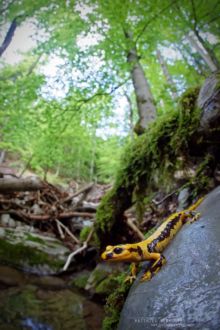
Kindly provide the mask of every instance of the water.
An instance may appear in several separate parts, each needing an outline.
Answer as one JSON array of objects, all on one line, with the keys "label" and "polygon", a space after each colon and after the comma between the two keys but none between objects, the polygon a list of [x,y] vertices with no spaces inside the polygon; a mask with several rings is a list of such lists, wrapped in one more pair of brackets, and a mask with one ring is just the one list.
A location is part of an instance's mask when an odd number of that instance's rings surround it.
[{"label": "water", "polygon": [[101,325],[103,317],[103,310],[101,306],[93,302],[78,292],[66,286],[66,281],[55,277],[39,277],[32,275],[27,275],[5,266],[0,266],[0,330],[75,330],[96,330],[101,329]]}]

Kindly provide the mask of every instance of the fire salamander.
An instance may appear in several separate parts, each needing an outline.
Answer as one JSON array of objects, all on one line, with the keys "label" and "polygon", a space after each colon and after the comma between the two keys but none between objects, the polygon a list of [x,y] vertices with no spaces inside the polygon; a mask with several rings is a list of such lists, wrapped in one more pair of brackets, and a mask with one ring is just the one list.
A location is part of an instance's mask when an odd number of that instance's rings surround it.
[{"label": "fire salamander", "polygon": [[143,241],[137,243],[131,244],[127,244],[112,246],[107,246],[105,251],[101,255],[102,260],[115,262],[116,261],[123,261],[132,262],[131,267],[131,275],[127,277],[126,281],[128,281],[131,283],[135,280],[138,269],[138,263],[144,261],[151,261],[150,267],[148,269],[144,274],[141,279],[141,281],[147,281],[151,279],[161,268],[166,262],[165,257],[161,253],[170,242],[175,235],[186,222],[190,222],[191,223],[195,221],[200,217],[200,213],[193,212],[202,201],[204,199],[202,198],[186,210],[181,211],[173,214],[166,219],[162,224],[150,237]]}]

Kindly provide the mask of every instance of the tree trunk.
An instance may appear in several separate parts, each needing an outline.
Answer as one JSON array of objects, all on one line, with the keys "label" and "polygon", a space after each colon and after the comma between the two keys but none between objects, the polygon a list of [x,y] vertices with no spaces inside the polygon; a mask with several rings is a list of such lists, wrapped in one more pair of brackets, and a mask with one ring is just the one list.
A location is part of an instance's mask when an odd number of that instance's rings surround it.
[{"label": "tree trunk", "polygon": [[18,17],[14,18],[8,30],[5,38],[0,47],[0,56],[2,56],[2,55],[6,49],[7,49],[11,42],[14,35],[14,33],[17,27],[17,18]]},{"label": "tree trunk", "polygon": [[163,73],[166,80],[170,87],[170,89],[172,96],[173,99],[176,100],[178,96],[176,92],[176,88],[173,80],[171,75],[170,74],[168,70],[167,64],[164,59],[159,49],[157,49],[157,58],[159,62]]},{"label": "tree trunk", "polygon": [[23,179],[9,178],[4,178],[0,179],[0,193],[7,193],[13,191],[33,191],[38,190],[44,188],[44,184],[38,178],[34,177],[30,177],[30,178]]},{"label": "tree trunk", "polygon": [[0,150],[0,164],[2,164],[5,158],[5,150]]},{"label": "tree trunk", "polygon": [[195,34],[195,32],[190,32],[186,37],[189,42],[194,49],[198,52],[205,62],[211,71],[211,72],[215,72],[216,71],[220,68],[220,64],[219,64],[217,59],[216,59],[214,54],[210,52],[210,51],[206,46],[204,41],[198,33]]},{"label": "tree trunk", "polygon": [[156,117],[156,108],[154,104],[154,100],[150,88],[150,86],[145,76],[144,71],[140,63],[140,59],[138,55],[136,46],[133,42],[132,35],[130,32],[125,31],[125,35],[131,45],[133,45],[128,52],[127,56],[127,60],[130,65],[130,71],[135,93],[138,111],[139,116],[139,120],[134,129],[137,134],[142,134],[145,130],[150,122],[152,122]]},{"label": "tree trunk", "polygon": [[133,109],[132,102],[130,96],[126,93],[124,94],[128,102],[129,110],[128,109],[129,113],[129,131],[132,141],[134,137],[134,128]]}]

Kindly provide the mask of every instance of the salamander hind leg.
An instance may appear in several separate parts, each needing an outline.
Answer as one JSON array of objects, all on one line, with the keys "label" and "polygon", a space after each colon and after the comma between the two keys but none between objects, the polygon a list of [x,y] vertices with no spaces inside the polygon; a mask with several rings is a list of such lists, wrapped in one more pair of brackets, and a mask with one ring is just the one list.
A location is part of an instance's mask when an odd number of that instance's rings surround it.
[{"label": "salamander hind leg", "polygon": [[192,223],[196,221],[200,218],[201,215],[202,214],[198,212],[194,214],[192,218],[191,218],[189,222]]},{"label": "salamander hind leg", "polygon": [[149,281],[154,275],[158,273],[158,272],[161,268],[166,262],[166,260],[164,256],[162,254],[158,253],[153,253],[152,256],[153,259],[157,259],[155,261],[150,267],[144,274],[141,278],[141,282],[145,281]]}]

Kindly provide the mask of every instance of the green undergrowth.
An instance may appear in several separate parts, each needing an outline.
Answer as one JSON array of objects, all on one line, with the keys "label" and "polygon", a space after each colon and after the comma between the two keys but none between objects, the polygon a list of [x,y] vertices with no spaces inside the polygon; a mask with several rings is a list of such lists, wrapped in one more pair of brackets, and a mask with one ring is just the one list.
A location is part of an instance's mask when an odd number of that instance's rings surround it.
[{"label": "green undergrowth", "polygon": [[127,275],[123,273],[114,278],[116,286],[115,287],[111,294],[108,296],[105,307],[105,314],[106,314],[102,327],[103,330],[112,330],[117,329],[117,327],[119,320],[121,311],[130,288],[130,284],[124,282]]},{"label": "green undergrowth", "polygon": [[97,211],[96,218],[96,230],[98,243],[102,240],[106,233],[111,231],[115,223],[119,219],[115,216],[117,199],[122,199],[123,194],[127,194],[130,205],[139,202],[141,204],[146,194],[150,194],[153,190],[164,189],[164,191],[169,191],[173,184],[173,174],[179,169],[183,169],[186,163],[186,158],[188,154],[191,140],[199,125],[201,111],[196,107],[196,101],[198,96],[199,88],[195,88],[187,91],[182,97],[180,101],[178,111],[169,112],[158,117],[156,121],[152,123],[146,132],[127,145],[122,156],[120,165],[113,188],[104,196]]}]

